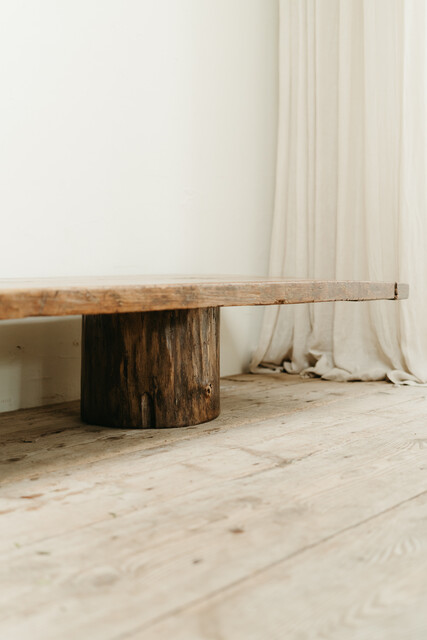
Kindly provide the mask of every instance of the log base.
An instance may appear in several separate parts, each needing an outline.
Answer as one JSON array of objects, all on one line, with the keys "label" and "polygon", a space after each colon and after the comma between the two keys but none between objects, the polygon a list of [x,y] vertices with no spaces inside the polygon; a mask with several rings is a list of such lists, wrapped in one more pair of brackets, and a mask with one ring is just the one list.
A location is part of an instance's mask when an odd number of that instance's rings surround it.
[{"label": "log base", "polygon": [[82,344],[81,413],[82,420],[87,423],[111,427],[136,428],[164,428],[194,425],[212,420],[219,415],[220,407],[219,370],[219,307],[209,308],[83,316]]}]

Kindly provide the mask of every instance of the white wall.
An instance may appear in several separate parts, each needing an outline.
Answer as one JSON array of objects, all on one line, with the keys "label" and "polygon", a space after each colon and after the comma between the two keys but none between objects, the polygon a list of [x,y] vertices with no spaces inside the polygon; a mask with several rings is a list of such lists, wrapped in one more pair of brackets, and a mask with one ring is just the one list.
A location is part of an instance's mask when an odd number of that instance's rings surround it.
[{"label": "white wall", "polygon": [[[5,0],[0,3],[0,277],[143,273],[227,273],[264,274],[267,268],[273,202],[277,116],[278,0],[72,0]],[[80,319],[73,318],[0,323],[0,411],[69,399],[79,396]],[[225,309],[222,318],[222,375],[244,370],[257,341],[261,315],[260,309]]]}]

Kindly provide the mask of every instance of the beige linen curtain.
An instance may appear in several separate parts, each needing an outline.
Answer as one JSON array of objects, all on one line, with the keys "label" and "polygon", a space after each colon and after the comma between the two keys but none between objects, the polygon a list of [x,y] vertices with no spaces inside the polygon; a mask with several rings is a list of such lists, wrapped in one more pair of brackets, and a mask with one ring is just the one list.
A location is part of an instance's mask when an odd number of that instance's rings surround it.
[{"label": "beige linen curtain", "polygon": [[337,380],[374,380],[386,377],[395,382],[427,382],[427,241],[426,172],[427,2],[423,0],[280,0],[280,95],[276,195],[271,253],[270,274],[308,278],[395,280],[410,282],[409,302],[331,303],[266,308],[259,347],[251,364],[254,371],[260,363],[277,369]]}]

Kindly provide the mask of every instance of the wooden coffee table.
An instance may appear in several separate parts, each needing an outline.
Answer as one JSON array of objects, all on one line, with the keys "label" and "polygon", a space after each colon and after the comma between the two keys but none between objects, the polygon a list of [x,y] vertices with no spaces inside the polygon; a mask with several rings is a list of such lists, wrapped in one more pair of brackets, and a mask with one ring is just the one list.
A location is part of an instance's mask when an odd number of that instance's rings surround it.
[{"label": "wooden coffee table", "polygon": [[193,425],[211,420],[218,416],[220,408],[219,367],[219,308],[225,306],[273,305],[335,301],[397,300],[408,297],[409,285],[391,282],[333,281],[235,276],[176,277],[172,276],[119,276],[39,279],[0,279],[0,320],[40,316],[83,315],[82,338],[81,416],[86,423],[113,427],[140,428],[161,428]]}]

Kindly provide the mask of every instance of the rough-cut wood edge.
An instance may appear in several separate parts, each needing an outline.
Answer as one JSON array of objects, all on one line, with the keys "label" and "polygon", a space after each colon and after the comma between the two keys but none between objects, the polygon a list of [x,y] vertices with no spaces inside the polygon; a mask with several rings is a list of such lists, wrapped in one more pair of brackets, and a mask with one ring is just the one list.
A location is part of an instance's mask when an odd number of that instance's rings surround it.
[{"label": "rough-cut wood edge", "polygon": [[275,305],[318,302],[345,301],[364,301],[384,299],[392,300],[408,298],[409,289],[407,284],[391,282],[298,280],[279,278],[254,278],[237,276],[183,277],[140,277],[130,276],[129,279],[123,277],[97,278],[69,278],[22,280],[0,280],[0,319],[15,319],[27,317],[103,314],[230,306]]},{"label": "rough-cut wood edge", "polygon": [[409,284],[403,283],[399,283],[397,282],[395,286],[395,299],[403,300],[404,299],[408,299],[409,295]]}]

